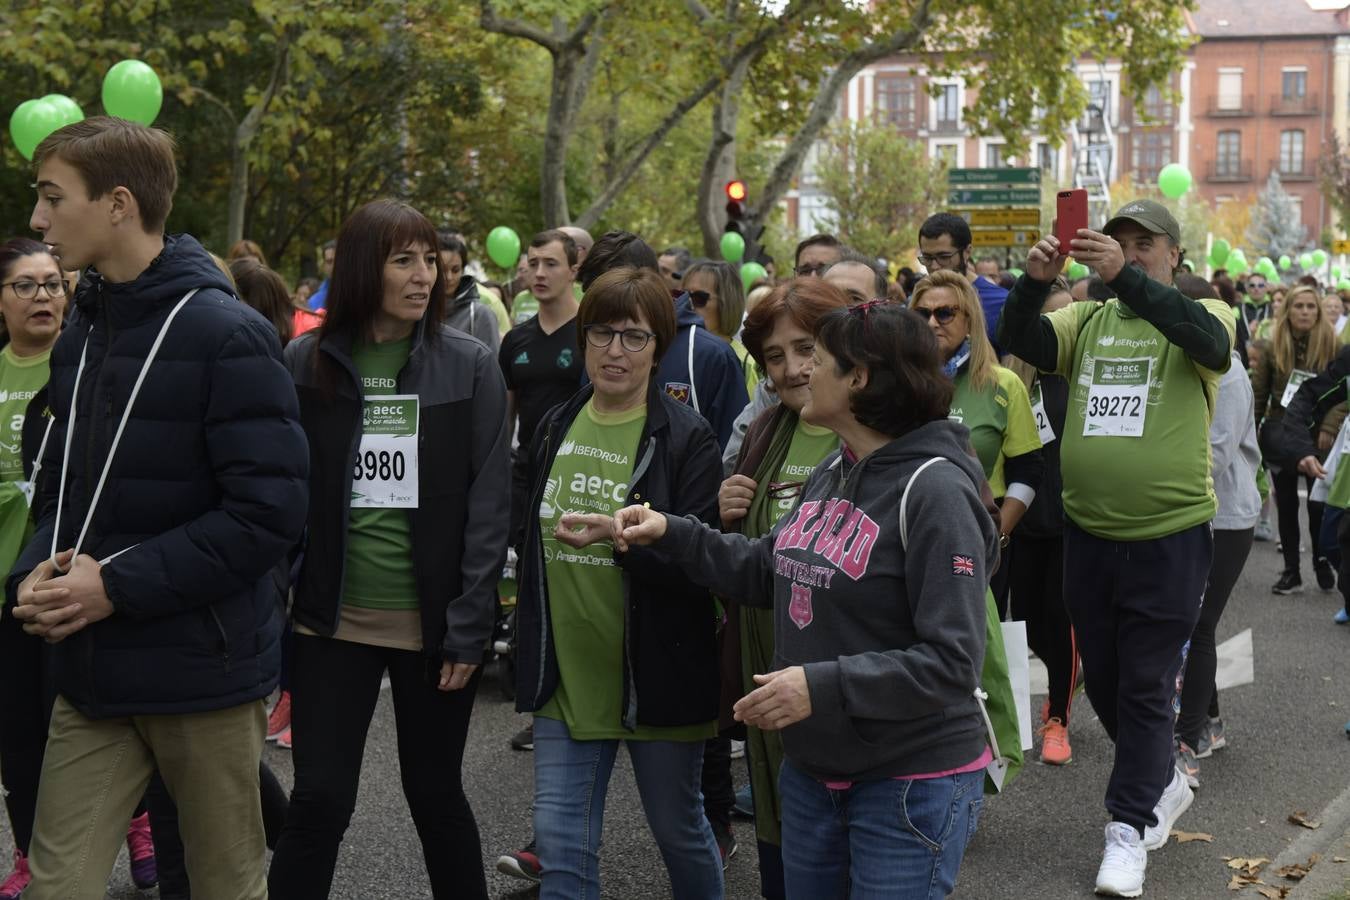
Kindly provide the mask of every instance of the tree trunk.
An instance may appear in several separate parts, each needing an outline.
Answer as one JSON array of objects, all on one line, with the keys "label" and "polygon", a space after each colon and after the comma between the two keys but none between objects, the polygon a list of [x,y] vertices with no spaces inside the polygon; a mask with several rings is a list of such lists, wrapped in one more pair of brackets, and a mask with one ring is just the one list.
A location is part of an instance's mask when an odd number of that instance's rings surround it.
[{"label": "tree trunk", "polygon": [[289,29],[278,35],[273,68],[269,82],[262,95],[236,127],[232,147],[232,166],[228,204],[227,231],[227,246],[232,246],[244,238],[245,214],[248,200],[249,172],[248,150],[251,143],[261,129],[263,119],[278,90],[286,82],[289,47],[292,35]]},{"label": "tree trunk", "polygon": [[[705,255],[715,259],[720,258],[720,241],[725,223],[724,202],[724,185],[736,175],[736,153],[735,134],[739,116],[739,96],[752,60],[745,57],[735,62],[712,110],[712,124],[709,148],[701,171],[698,196],[697,218],[703,237]],[[745,259],[752,258],[751,249],[747,244]]]}]

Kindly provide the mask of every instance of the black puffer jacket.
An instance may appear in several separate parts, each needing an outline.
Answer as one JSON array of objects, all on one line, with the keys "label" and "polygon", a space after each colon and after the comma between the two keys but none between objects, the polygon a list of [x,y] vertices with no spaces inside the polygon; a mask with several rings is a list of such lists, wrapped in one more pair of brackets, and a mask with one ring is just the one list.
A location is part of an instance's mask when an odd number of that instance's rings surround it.
[{"label": "black puffer jacket", "polygon": [[[200,289],[173,321],[136,400],[81,551],[101,560],[125,550],[101,570],[114,613],[53,646],[58,692],[89,718],[210,711],[262,698],[274,688],[279,670],[280,596],[272,573],[301,535],[307,498],[308,454],[292,380],[281,362],[280,342],[271,323],[232,296],[232,288],[196,239],[170,235],[160,256],[132,283],[113,284],[90,272],[75,299],[81,315],[67,327],[52,353],[49,400],[55,422],[42,462],[53,483],[39,494],[36,534],[11,573],[7,588],[12,602],[19,581],[51,553],[56,515],[56,480],[64,476],[66,488],[56,547],[73,547],[134,383],[167,316],[189,289]],[[61,469],[80,355],[88,337],[87,359],[74,402],[74,426],[69,465]]]},{"label": "black puffer jacket", "polygon": [[[686,572],[658,550],[633,546],[627,553],[614,556],[623,574],[624,606],[623,726],[631,730],[638,726],[684,726],[717,719],[719,690],[715,608],[710,592],[691,581]],[[690,407],[670,397],[653,379],[648,392],[646,421],[636,452],[627,503],[648,503],[654,509],[677,516],[692,515],[711,525],[717,514],[717,492],[721,482],[720,452],[709,423]],[[559,444],[593,392],[588,384],[570,400],[547,413],[536,430],[531,451],[531,486],[525,541],[520,562],[517,633],[517,710],[533,712],[545,705],[558,686],[559,672],[552,631],[538,511]]]}]

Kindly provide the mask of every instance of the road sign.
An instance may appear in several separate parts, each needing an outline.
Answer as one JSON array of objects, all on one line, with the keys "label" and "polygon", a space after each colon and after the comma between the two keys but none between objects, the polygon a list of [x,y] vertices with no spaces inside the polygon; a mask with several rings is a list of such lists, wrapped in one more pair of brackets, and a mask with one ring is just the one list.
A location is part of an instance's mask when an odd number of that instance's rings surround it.
[{"label": "road sign", "polygon": [[1040,238],[1040,232],[1036,230],[1006,230],[1002,231],[972,231],[972,246],[979,247],[1029,247],[1035,244]]},{"label": "road sign", "polygon": [[966,220],[972,227],[989,226],[1009,227],[1016,226],[1040,226],[1041,209],[977,209],[953,210],[953,212]]},{"label": "road sign", "polygon": [[954,187],[949,189],[948,198],[949,205],[963,206],[980,204],[1001,206],[1016,205],[1039,206],[1041,199],[1040,188],[1005,188],[999,187],[989,188],[982,185],[975,187]]},{"label": "road sign", "polygon": [[948,182],[950,186],[999,185],[1039,185],[1041,181],[1041,170],[1033,167],[1018,168],[1010,167],[998,168],[955,168],[948,171]]},{"label": "road sign", "polygon": [[1339,254],[1345,254],[1350,253],[1350,240],[1336,240],[1332,242],[1332,253]]}]

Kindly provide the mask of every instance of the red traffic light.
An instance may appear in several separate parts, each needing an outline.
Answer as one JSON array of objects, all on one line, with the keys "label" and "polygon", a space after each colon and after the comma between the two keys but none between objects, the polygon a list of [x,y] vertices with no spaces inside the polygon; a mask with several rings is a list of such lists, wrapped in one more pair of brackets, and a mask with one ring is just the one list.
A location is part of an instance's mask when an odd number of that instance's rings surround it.
[{"label": "red traffic light", "polygon": [[734,180],[727,183],[725,187],[725,191],[728,198],[733,201],[742,201],[746,199],[747,195],[747,190],[744,182],[739,180]]}]

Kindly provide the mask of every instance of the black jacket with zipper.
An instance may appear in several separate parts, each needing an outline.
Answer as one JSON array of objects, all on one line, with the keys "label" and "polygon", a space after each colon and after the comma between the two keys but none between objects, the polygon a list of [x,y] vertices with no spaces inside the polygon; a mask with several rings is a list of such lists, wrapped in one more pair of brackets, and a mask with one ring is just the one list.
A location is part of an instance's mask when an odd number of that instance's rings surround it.
[{"label": "black jacket with zipper", "polygon": [[[412,562],[418,596],[428,677],[438,672],[441,662],[480,663],[492,632],[509,523],[509,453],[506,388],[494,355],[479,341],[443,324],[431,340],[422,321],[415,327],[409,359],[398,375],[395,393],[419,396],[418,467],[418,507],[409,511]],[[348,336],[323,338],[314,330],[288,344],[284,358],[295,380],[304,430],[309,439],[311,480],[307,541],[295,591],[294,621],[324,636],[334,635],[339,623],[346,564],[348,521],[354,466],[362,433],[363,398]]]},{"label": "black jacket with zipper", "polygon": [[[652,548],[635,547],[614,556],[623,576],[624,642],[623,669],[623,727],[632,730],[638,726],[671,727],[705,723],[717,719],[719,687],[716,608],[710,593],[692,582],[682,568]],[[648,388],[646,420],[637,449],[627,501],[677,516],[692,515],[711,525],[717,517],[717,492],[721,482],[721,463],[717,440],[706,420],[691,408],[668,396],[654,378]],[[560,678],[553,638],[538,511],[559,444],[594,391],[588,384],[571,399],[547,412],[536,431],[530,453],[530,493],[524,545],[520,563],[517,623],[517,710],[535,712],[552,697]]]},{"label": "black jacket with zipper", "polygon": [[[291,381],[280,361],[280,343],[272,324],[233,296],[232,287],[193,237],[166,236],[163,252],[132,283],[110,283],[91,270],[74,300],[77,310],[53,349],[48,397],[54,423],[43,457],[43,474],[33,509],[37,531],[7,579],[10,600],[23,577],[56,549],[75,545],[134,383],[167,316],[188,290],[198,290],[173,321],[136,399],[80,552],[106,562],[100,573],[114,612],[52,646],[58,692],[88,718],[213,711],[260,699],[274,690],[280,666],[281,600],[272,572],[301,535],[307,483],[306,449]],[[59,527],[56,533],[57,486],[66,482]],[[81,351],[87,341],[87,358],[75,392]],[[73,429],[68,465],[63,460],[68,428]]]}]

